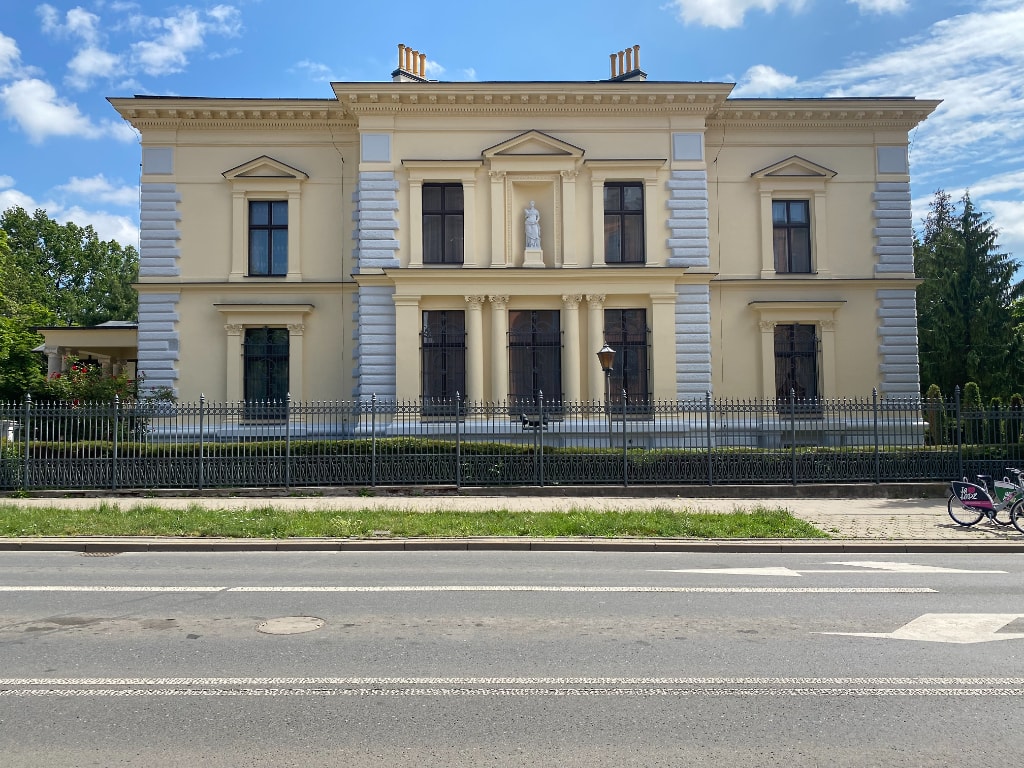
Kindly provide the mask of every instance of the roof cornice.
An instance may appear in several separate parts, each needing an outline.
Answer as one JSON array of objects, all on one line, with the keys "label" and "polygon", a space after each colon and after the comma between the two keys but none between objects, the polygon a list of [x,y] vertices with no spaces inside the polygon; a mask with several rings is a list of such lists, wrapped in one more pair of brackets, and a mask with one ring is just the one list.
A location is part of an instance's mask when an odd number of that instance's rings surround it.
[{"label": "roof cornice", "polygon": [[344,113],[336,99],[277,99],[143,96],[107,99],[121,116],[137,128],[181,127],[242,129],[249,128],[291,128],[356,127],[352,118]]},{"label": "roof cornice", "polygon": [[595,82],[381,83],[331,83],[342,109],[355,117],[407,113],[430,114],[472,114],[485,115],[508,114],[589,114],[669,112],[705,115],[713,113],[728,96],[734,86],[727,83],[629,82],[599,81]]},{"label": "roof cornice", "polygon": [[824,129],[850,127],[891,128],[909,130],[927,118],[942,102],[937,100],[920,100],[912,98],[818,98],[814,99],[728,99],[715,114],[709,117],[707,124],[733,128],[768,129]]}]

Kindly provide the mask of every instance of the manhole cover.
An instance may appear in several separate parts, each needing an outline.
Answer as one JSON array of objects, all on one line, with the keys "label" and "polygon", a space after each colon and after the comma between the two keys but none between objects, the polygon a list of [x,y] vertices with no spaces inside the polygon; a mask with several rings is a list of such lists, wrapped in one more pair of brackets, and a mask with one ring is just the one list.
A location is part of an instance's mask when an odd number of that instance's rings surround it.
[{"label": "manhole cover", "polygon": [[257,631],[267,634],[280,635],[297,634],[316,630],[322,628],[325,624],[325,620],[315,617],[294,616],[296,617],[284,617],[273,619],[263,622],[257,626]]}]

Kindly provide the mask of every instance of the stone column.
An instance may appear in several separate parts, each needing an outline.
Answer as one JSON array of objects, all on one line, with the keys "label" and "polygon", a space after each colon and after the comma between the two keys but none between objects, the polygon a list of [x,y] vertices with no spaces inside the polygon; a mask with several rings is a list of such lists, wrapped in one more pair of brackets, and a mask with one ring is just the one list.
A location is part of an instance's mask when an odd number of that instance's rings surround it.
[{"label": "stone column", "polygon": [[587,356],[589,373],[588,380],[588,387],[589,399],[596,402],[603,402],[605,398],[605,374],[601,367],[596,354],[605,343],[604,328],[604,303],[606,296],[602,294],[587,294],[586,298],[588,305],[588,342],[590,346]]},{"label": "stone column", "polygon": [[228,402],[240,402],[244,399],[243,388],[243,339],[244,327],[239,324],[229,324],[224,326],[226,333],[226,388],[225,397]]},{"label": "stone column", "polygon": [[820,397],[825,398],[832,398],[837,397],[836,356],[835,320],[827,319],[820,322],[821,341],[821,373],[822,377]]},{"label": "stone column", "polygon": [[563,204],[562,217],[562,263],[554,266],[576,267],[578,263],[578,247],[576,227],[576,180],[579,173],[576,169],[561,171]]},{"label": "stone column", "polygon": [[303,344],[304,324],[290,324],[287,326],[289,333],[289,392],[293,402],[300,402],[304,399],[303,388],[303,367],[304,363]]},{"label": "stone column", "polygon": [[592,200],[593,222],[592,235],[593,267],[602,267],[606,265],[604,248],[605,244],[604,219],[604,178],[593,180],[592,193]]},{"label": "stone column", "polygon": [[414,269],[423,266],[422,210],[422,180],[409,180],[409,241],[408,245],[409,259],[408,266]]},{"label": "stone column", "polygon": [[761,321],[759,325],[761,336],[762,372],[762,385],[763,391],[762,396],[766,399],[772,399],[776,397],[775,382],[775,366],[774,335],[775,323],[770,321]]},{"label": "stone column", "polygon": [[491,267],[508,267],[505,249],[505,192],[504,188],[505,180],[505,173],[500,171],[490,171],[491,185],[491,215],[490,219],[491,241]]},{"label": "stone column", "polygon": [[563,365],[564,399],[569,402],[575,402],[582,399],[581,382],[581,345],[580,332],[579,305],[582,300],[582,295],[562,295],[561,299],[563,303],[562,314],[564,333],[564,354]]},{"label": "stone column", "polygon": [[478,218],[476,202],[476,181],[467,179],[462,181],[463,187],[463,229],[464,267],[486,267],[487,263],[482,263],[480,256],[476,235]]},{"label": "stone column", "polygon": [[486,394],[484,390],[484,349],[482,311],[482,307],[487,297],[482,295],[464,296],[467,304],[466,327],[466,392],[462,393],[465,400],[475,400],[482,401],[486,399]]},{"label": "stone column", "polygon": [[396,399],[400,402],[408,402],[417,401],[422,395],[422,354],[420,346],[422,325],[422,318],[419,295],[404,295],[394,294],[393,299],[395,310],[395,365],[401,367],[401,375],[395,375]]},{"label": "stone column", "polygon": [[506,295],[492,295],[488,297],[492,304],[492,335],[491,352],[492,374],[492,399],[496,404],[506,403],[508,398],[509,374],[507,340],[508,324],[507,305],[510,297]]},{"label": "stone column", "polygon": [[62,373],[62,349],[58,346],[46,346],[44,349],[47,359],[47,377],[51,376],[56,373]]},{"label": "stone column", "polygon": [[652,303],[651,332],[651,388],[653,398],[664,400],[675,399],[677,394],[676,377],[677,368],[675,315],[676,295],[672,294],[652,294],[650,298]]}]

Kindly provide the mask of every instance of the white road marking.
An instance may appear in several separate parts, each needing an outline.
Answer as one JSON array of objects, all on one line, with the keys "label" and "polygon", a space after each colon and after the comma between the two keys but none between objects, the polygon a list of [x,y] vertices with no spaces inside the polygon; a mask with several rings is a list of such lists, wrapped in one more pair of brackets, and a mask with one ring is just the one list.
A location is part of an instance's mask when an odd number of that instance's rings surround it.
[{"label": "white road marking", "polygon": [[231,697],[244,696],[275,697],[319,696],[372,697],[736,697],[942,697],[986,696],[1015,697],[1024,695],[1023,678],[585,678],[152,678],[127,678],[43,679],[0,679],[0,697],[172,697],[195,696]]},{"label": "white road marking", "polygon": [[881,638],[957,644],[968,644],[1018,639],[1024,639],[1024,633],[999,633],[998,631],[1011,622],[1024,616],[1024,614],[924,614],[892,632],[886,633],[823,632],[818,634]]},{"label": "white road marking", "polygon": [[834,562],[829,564],[880,570],[889,572],[904,573],[957,573],[980,574],[1004,574],[1008,572],[1001,570],[978,570],[953,568],[894,562],[866,561],[847,561],[845,562]]},{"label": "white road marking", "polygon": [[935,589],[920,587],[882,587],[878,588],[830,587],[785,588],[781,587],[666,587],[644,586],[558,586],[516,585],[413,585],[391,586],[245,586],[227,587],[205,586],[97,586],[75,585],[34,585],[26,586],[0,585],[0,593],[30,592],[115,593],[151,592],[156,593],[223,592],[228,593],[401,593],[428,592],[538,592],[561,593],[662,593],[725,594],[729,593],[782,594],[884,594],[888,593],[903,594],[935,593]]},{"label": "white road marking", "polygon": [[891,573],[909,574],[920,573],[935,574],[942,573],[1003,574],[1007,571],[995,570],[971,570],[922,565],[908,563],[865,561],[832,562],[831,565],[852,566],[853,570],[839,569],[792,569],[780,566],[735,568],[677,569],[658,570],[653,572],[763,576],[797,577],[806,574]]}]

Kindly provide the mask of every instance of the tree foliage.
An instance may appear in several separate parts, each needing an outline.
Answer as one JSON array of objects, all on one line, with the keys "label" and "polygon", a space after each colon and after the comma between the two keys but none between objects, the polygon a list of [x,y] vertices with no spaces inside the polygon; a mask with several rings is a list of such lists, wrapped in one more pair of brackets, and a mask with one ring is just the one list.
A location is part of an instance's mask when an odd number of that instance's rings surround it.
[{"label": "tree foliage", "polygon": [[40,208],[31,216],[21,207],[12,207],[0,214],[0,228],[6,232],[13,265],[19,273],[11,286],[19,303],[35,298],[56,315],[58,324],[88,326],[111,320],[134,320],[137,316],[137,297],[132,285],[138,275],[138,253],[133,247],[121,245],[115,241],[102,241],[91,225],[82,227],[73,223],[61,224],[52,219]]},{"label": "tree foliage", "polygon": [[138,252],[130,246],[125,247],[114,241],[101,241],[92,226],[81,227],[73,223],[59,224],[40,209],[30,216],[22,207],[12,207],[0,214],[0,400],[18,399],[26,392],[37,392],[45,383],[45,366],[41,355],[32,351],[44,340],[33,328],[51,325],[88,326],[111,320],[135,320],[137,316],[137,296],[132,285],[138,275]]},{"label": "tree foliage", "polygon": [[924,225],[923,235],[915,243],[915,271],[923,281],[917,292],[918,329],[922,388],[935,384],[948,393],[972,380],[982,391],[995,396],[1007,396],[1022,385],[1024,366],[1020,362],[1020,345],[1011,306],[1024,290],[1022,283],[1013,281],[1016,265],[1008,254],[1000,253],[997,241],[998,233],[987,214],[976,209],[967,193],[955,204],[948,193],[940,190],[934,194]]}]

